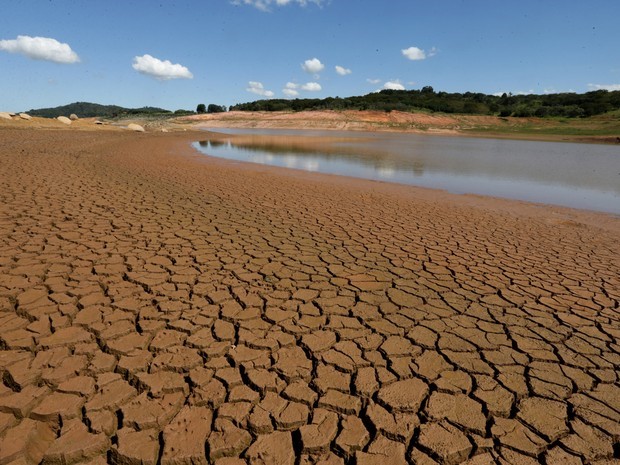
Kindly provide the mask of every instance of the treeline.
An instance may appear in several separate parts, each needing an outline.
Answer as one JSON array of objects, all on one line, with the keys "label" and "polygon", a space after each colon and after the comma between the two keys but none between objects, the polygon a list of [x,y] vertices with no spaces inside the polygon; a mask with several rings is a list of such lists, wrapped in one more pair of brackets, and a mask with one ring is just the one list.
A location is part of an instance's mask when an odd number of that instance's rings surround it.
[{"label": "treeline", "polygon": [[532,116],[544,117],[549,116],[574,117],[584,117],[602,114],[611,111],[620,109],[620,91],[598,90],[582,94],[568,93],[537,95],[522,95],[504,94],[500,96],[469,92],[459,93],[436,92],[428,85],[420,90],[384,90],[366,95],[343,98],[305,99],[280,99],[260,100],[231,106],[229,111],[292,111],[315,110],[360,110],[399,111],[418,111],[423,110],[437,112],[482,115],[517,116],[521,117]]},{"label": "treeline", "polygon": [[82,118],[92,117],[111,118],[130,116],[181,116],[195,113],[193,111],[180,109],[181,110],[172,111],[160,108],[147,106],[139,108],[126,108],[115,105],[104,105],[86,102],[76,102],[67,105],[51,108],[33,109],[26,112],[32,116],[36,116],[50,118],[55,118],[59,116],[67,116],[71,114],[75,114]]},{"label": "treeline", "polygon": [[202,103],[197,105],[196,113],[198,114],[211,113],[220,113],[225,112],[227,111],[226,106],[223,106],[215,104],[209,104],[208,107],[204,104]]}]

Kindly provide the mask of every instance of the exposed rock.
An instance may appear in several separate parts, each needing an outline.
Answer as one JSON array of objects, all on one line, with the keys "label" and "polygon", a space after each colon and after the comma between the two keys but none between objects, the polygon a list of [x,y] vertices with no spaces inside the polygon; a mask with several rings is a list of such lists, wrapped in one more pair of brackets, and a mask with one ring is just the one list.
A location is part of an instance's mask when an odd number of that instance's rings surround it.
[{"label": "exposed rock", "polygon": [[22,119],[27,120],[31,120],[32,118],[31,116],[25,113],[20,113],[19,116]]},{"label": "exposed rock", "polygon": [[4,119],[11,120],[12,118],[10,114],[6,112],[0,112],[0,119]]},{"label": "exposed rock", "polygon": [[137,132],[145,132],[145,130],[143,126],[134,123],[130,123],[129,125],[128,123],[127,129]]},{"label": "exposed rock", "polygon": [[79,119],[79,118],[76,114],[72,114],[69,116],[70,120],[74,121]]},{"label": "exposed rock", "polygon": [[71,125],[72,124],[72,120],[64,116],[59,116],[58,115],[57,120],[67,125]]}]

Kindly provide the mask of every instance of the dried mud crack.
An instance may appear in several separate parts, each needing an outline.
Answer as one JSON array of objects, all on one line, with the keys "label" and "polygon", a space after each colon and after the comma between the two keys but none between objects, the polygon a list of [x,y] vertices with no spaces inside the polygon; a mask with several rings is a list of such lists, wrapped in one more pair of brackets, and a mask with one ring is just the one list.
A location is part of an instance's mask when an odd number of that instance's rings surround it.
[{"label": "dried mud crack", "polygon": [[195,135],[2,129],[0,139],[0,464],[291,464],[544,464],[616,463],[620,457],[620,221],[611,217],[501,201],[453,196],[405,187],[234,164],[193,155],[187,145]]}]

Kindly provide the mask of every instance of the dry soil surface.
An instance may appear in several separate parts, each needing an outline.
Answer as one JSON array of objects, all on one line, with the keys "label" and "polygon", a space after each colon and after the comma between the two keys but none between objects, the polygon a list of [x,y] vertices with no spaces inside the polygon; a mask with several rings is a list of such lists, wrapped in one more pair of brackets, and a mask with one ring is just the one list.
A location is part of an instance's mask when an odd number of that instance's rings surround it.
[{"label": "dry soil surface", "polygon": [[189,124],[197,128],[246,128],[331,130],[396,132],[475,137],[525,140],[564,141],[591,143],[618,144],[620,140],[617,119],[595,117],[588,119],[575,118],[567,122],[561,122],[556,119],[530,117],[506,118],[496,116],[418,113],[395,111],[390,112],[345,110],[341,111],[328,110],[322,111],[283,112],[245,112],[237,111],[189,116],[171,120],[170,124],[179,129]]},{"label": "dry soil surface", "polygon": [[463,116],[455,117],[444,115],[434,115],[425,113],[364,111],[355,111],[351,110],[341,111],[325,110],[327,111],[273,112],[248,112],[236,111],[198,115],[180,118],[183,121],[191,121],[197,126],[209,127],[264,128],[295,129],[361,130],[370,131],[377,130],[407,132],[417,132],[424,131],[454,133],[468,123],[497,122],[497,118],[491,117],[473,117]]},{"label": "dry soil surface", "polygon": [[200,136],[189,134],[144,134],[114,131],[28,130],[4,127],[0,131],[0,464],[305,464],[545,464],[616,463],[620,455],[620,220],[610,216],[314,174],[226,162],[195,154],[187,144]]}]

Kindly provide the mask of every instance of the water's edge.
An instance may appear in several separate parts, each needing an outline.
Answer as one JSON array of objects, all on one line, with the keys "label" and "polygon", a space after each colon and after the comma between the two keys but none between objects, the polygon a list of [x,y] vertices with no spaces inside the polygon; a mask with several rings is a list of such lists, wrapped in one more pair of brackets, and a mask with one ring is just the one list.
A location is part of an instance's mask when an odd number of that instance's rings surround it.
[{"label": "water's edge", "polygon": [[235,130],[234,135],[222,133],[194,143],[193,147],[202,153],[226,159],[268,165],[446,190],[453,193],[483,195],[565,206],[573,208],[620,214],[620,151],[615,147],[596,145],[449,137],[385,133],[347,133],[339,134],[299,130],[291,132],[286,130],[250,131]]}]

